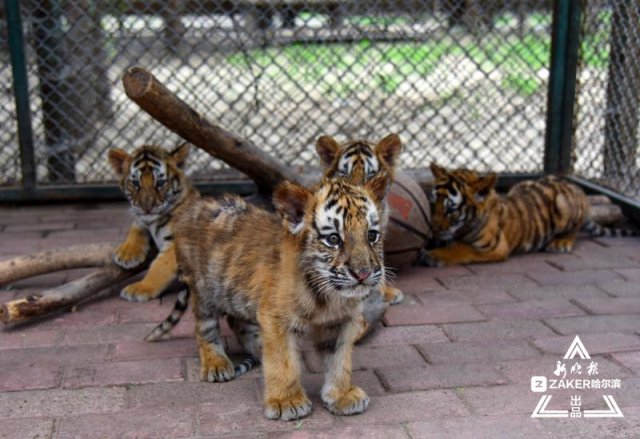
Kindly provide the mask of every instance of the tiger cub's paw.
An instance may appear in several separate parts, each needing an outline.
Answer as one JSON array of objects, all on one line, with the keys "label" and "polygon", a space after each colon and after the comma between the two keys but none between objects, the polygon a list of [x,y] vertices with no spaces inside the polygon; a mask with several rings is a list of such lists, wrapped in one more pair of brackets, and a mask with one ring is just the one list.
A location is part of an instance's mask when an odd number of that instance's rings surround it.
[{"label": "tiger cub's paw", "polygon": [[312,404],[303,391],[299,391],[295,396],[284,399],[271,398],[266,401],[264,413],[267,418],[274,420],[279,419],[283,421],[289,421],[305,417],[311,413]]},{"label": "tiger cub's paw", "polygon": [[132,269],[142,264],[145,260],[149,249],[147,245],[133,244],[126,242],[117,247],[113,259],[115,264],[124,269]]},{"label": "tiger cub's paw", "polygon": [[328,410],[337,415],[352,415],[362,413],[368,408],[369,402],[369,398],[365,392],[360,387],[352,386],[349,390],[335,399],[327,395],[323,394],[322,399]]},{"label": "tiger cub's paw", "polygon": [[417,261],[419,265],[430,267],[442,267],[445,265],[443,261],[434,257],[431,251],[421,250]]},{"label": "tiger cub's paw", "polygon": [[402,291],[394,287],[386,286],[382,288],[383,296],[385,301],[392,305],[398,304],[402,302],[404,297]]},{"label": "tiger cub's paw", "polygon": [[201,357],[201,362],[202,362],[200,370],[201,380],[211,382],[224,382],[229,381],[235,378],[235,372],[233,363],[229,359],[223,358],[208,358],[202,359]]},{"label": "tiger cub's paw", "polygon": [[143,281],[139,281],[129,285],[122,289],[120,295],[124,299],[130,301],[139,302],[143,302],[152,300],[160,296],[160,294],[163,292],[157,288],[150,286]]},{"label": "tiger cub's paw", "polygon": [[545,248],[546,252],[559,253],[571,253],[573,249],[575,241],[575,238],[561,238],[551,241]]}]

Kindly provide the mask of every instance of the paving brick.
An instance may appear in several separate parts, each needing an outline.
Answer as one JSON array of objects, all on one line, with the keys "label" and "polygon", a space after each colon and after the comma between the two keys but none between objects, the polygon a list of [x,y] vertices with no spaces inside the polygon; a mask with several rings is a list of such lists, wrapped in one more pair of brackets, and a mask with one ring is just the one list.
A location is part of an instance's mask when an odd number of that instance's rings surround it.
[{"label": "paving brick", "polygon": [[287,432],[272,432],[267,435],[268,438],[305,439],[350,439],[354,438],[381,439],[408,439],[409,437],[402,426],[398,424],[386,425],[379,424],[377,425],[348,425],[340,419],[336,418],[334,427],[320,430],[310,430],[306,429],[303,421],[298,430]]},{"label": "paving brick", "polygon": [[18,281],[12,284],[14,289],[31,289],[36,288],[40,290],[46,288],[53,288],[62,284],[65,283],[68,277],[68,273],[61,271],[62,272],[57,272],[36,276]]},{"label": "paving brick", "polygon": [[516,256],[503,262],[472,264],[467,267],[476,274],[481,275],[494,275],[517,274],[525,274],[531,271],[543,272],[546,271],[556,272],[559,270],[543,260],[537,261],[521,260]]},{"label": "paving brick", "polygon": [[493,366],[485,364],[467,364],[428,365],[423,367],[387,368],[379,368],[378,372],[386,388],[393,392],[403,392],[447,388],[456,388],[472,386],[488,386],[505,384],[509,382]]},{"label": "paving brick", "polygon": [[626,280],[630,282],[633,282],[640,283],[640,268],[623,268],[614,270]]},{"label": "paving brick", "polygon": [[121,324],[123,325],[103,326],[98,326],[94,328],[88,328],[80,330],[67,331],[63,339],[63,344],[68,345],[103,344],[125,342],[133,342],[143,340],[145,336],[151,332],[154,327],[154,324]]},{"label": "paving brick", "polygon": [[426,307],[416,305],[412,306],[401,304],[392,307],[387,310],[384,317],[384,321],[387,326],[410,325],[423,325],[441,323],[463,322],[478,321],[486,320],[486,318],[471,305],[461,304],[453,304],[437,305]]},{"label": "paving brick", "polygon": [[640,267],[640,261],[630,258],[626,255],[619,252],[601,250],[596,253],[583,254],[579,255],[575,255],[560,262],[553,262],[559,269],[566,272],[578,270],[603,269],[615,268]]},{"label": "paving brick", "polygon": [[143,341],[137,342],[124,342],[116,344],[113,358],[118,361],[129,360],[136,360],[154,358],[167,358],[196,357],[198,354],[197,346],[195,340],[191,338],[174,338],[152,343]]},{"label": "paving brick", "polygon": [[475,341],[505,339],[516,339],[529,338],[537,336],[552,335],[553,331],[541,322],[530,320],[522,321],[509,320],[505,321],[495,321],[471,323],[463,323],[442,325],[444,332],[453,340],[458,341]]},{"label": "paving brick", "polygon": [[99,230],[98,234],[95,230],[75,230],[52,232],[46,235],[46,240],[48,241],[47,245],[57,246],[60,245],[74,245],[71,243],[80,243],[85,244],[107,242],[115,242],[122,239],[126,236],[121,232],[119,228],[112,228],[104,227]]},{"label": "paving brick", "polygon": [[464,276],[452,277],[441,280],[447,288],[453,290],[468,291],[501,290],[503,291],[510,288],[519,288],[536,285],[532,280],[520,274],[506,274],[502,275],[486,275]]},{"label": "paving brick", "polygon": [[576,303],[588,310],[590,313],[597,314],[640,314],[640,297],[636,298],[616,298],[594,299],[577,299]]},{"label": "paving brick", "polygon": [[542,300],[554,300],[563,299],[568,300],[576,298],[606,298],[611,296],[598,287],[593,285],[561,285],[543,286],[535,285],[521,288],[509,288],[507,293],[521,301]]},{"label": "paving brick", "polygon": [[47,367],[51,367],[63,365],[80,365],[98,363],[104,362],[107,358],[108,354],[108,346],[104,345],[94,345],[92,346],[59,346],[40,348],[18,349],[10,349],[1,351],[0,360],[0,369],[5,368],[14,368],[47,365]]},{"label": "paving brick", "polygon": [[[588,352],[592,355],[640,350],[640,337],[633,335],[616,332],[602,332],[604,333],[580,334],[580,338]],[[574,339],[575,335],[557,336],[536,338],[533,342],[539,349],[546,353],[555,354],[564,354],[567,350]]]},{"label": "paving brick", "polygon": [[512,439],[516,433],[518,438],[527,439],[538,439],[544,436],[544,431],[539,421],[528,416],[515,415],[513,416],[475,416],[456,418],[436,419],[427,421],[407,423],[406,427],[409,434],[414,438],[447,439],[451,438],[462,439],[490,438],[495,439]]},{"label": "paving brick", "polygon": [[66,367],[61,385],[66,388],[74,388],[90,386],[101,386],[148,383],[170,381],[183,381],[183,367],[182,360],[173,358],[123,362],[115,362],[79,367]]},{"label": "paving brick", "polygon": [[191,438],[195,430],[195,409],[182,408],[178,410],[140,410],[106,415],[102,414],[93,414],[64,418],[60,420],[57,430],[59,439],[102,438],[106,439],[135,438]]},{"label": "paving brick", "polygon": [[30,348],[37,347],[45,347],[57,345],[62,339],[64,333],[60,330],[40,330],[40,328],[34,326],[27,328],[16,328],[12,330],[2,330],[0,333],[0,349]]},{"label": "paving brick", "polygon": [[515,303],[495,304],[479,305],[478,309],[488,317],[496,319],[537,319],[550,317],[567,316],[585,315],[584,311],[572,304],[566,300],[537,300]]},{"label": "paving brick", "polygon": [[514,298],[502,289],[481,289],[477,290],[445,290],[429,291],[416,296],[423,306],[429,307],[435,305],[454,304],[460,304],[460,303],[473,305],[477,304],[496,303],[515,302]]},{"label": "paving brick", "polygon": [[193,382],[169,382],[127,386],[126,399],[126,409],[141,409],[147,407],[176,408],[197,406],[204,403],[238,405],[248,401],[261,401],[261,395],[257,382],[257,378],[252,379],[236,379],[223,383]]},{"label": "paving brick", "polygon": [[432,277],[424,273],[429,269],[419,268],[407,268],[398,273],[397,277],[392,280],[392,284],[404,292],[409,294],[419,292],[437,289],[441,289],[442,285]]},{"label": "paving brick", "polygon": [[422,276],[425,277],[435,278],[441,280],[449,277],[453,277],[469,275],[474,274],[467,265],[451,265],[453,266],[439,267],[420,267]]},{"label": "paving brick", "polygon": [[526,340],[506,340],[496,339],[494,340],[484,340],[480,342],[429,343],[418,345],[418,348],[431,363],[438,364],[486,363],[496,363],[501,361],[516,360],[539,357],[541,353]]},{"label": "paving brick", "polygon": [[595,238],[594,241],[603,245],[607,247],[632,247],[637,249],[640,245],[640,238],[636,237],[629,237],[619,238],[621,237],[607,238],[604,237],[600,238]]},{"label": "paving brick", "polygon": [[47,439],[52,437],[54,425],[54,419],[50,418],[26,418],[22,419],[0,420],[0,437],[3,439],[16,439],[20,438],[39,439]]},{"label": "paving brick", "polygon": [[542,285],[595,285],[603,283],[623,279],[616,271],[600,269],[602,270],[588,270],[564,272],[536,272],[532,271],[527,275]]},{"label": "paving brick", "polygon": [[73,312],[64,312],[52,315],[39,322],[38,326],[40,329],[63,328],[74,328],[73,331],[85,331],[77,328],[85,326],[90,327],[104,326],[116,323],[116,317],[114,312],[106,312],[88,307],[82,307]]},{"label": "paving brick", "polygon": [[537,403],[540,398],[539,394],[531,392],[529,385],[525,386],[521,385],[505,385],[507,386],[478,387],[472,387],[466,388],[456,391],[456,394],[465,401],[472,409],[473,413],[490,416],[513,415],[530,415],[535,408]]},{"label": "paving brick", "polygon": [[640,298],[640,284],[637,282],[614,281],[605,283],[599,285],[599,288],[611,295],[618,297]]},{"label": "paving brick", "polygon": [[57,388],[59,384],[62,373],[60,366],[53,366],[42,365],[36,366],[0,369],[0,391],[6,391],[27,390]]},{"label": "paving brick", "polygon": [[427,343],[448,342],[448,339],[441,329],[433,325],[422,325],[418,326],[407,326],[381,327],[375,330],[358,344],[360,346],[373,346],[396,345],[408,344]]},{"label": "paving brick", "polygon": [[[424,364],[424,361],[416,349],[412,346],[400,345],[398,346],[382,346],[376,347],[358,346],[354,349],[352,357],[352,366],[353,370],[378,368],[395,366],[402,367],[407,367],[407,365],[412,365],[416,366]],[[323,363],[321,354],[314,350],[304,351],[304,358],[309,369],[313,372],[323,372]]]},{"label": "paving brick", "polygon": [[640,351],[635,352],[615,353],[611,355],[614,360],[631,370],[637,374],[640,374]]},{"label": "paving brick", "polygon": [[469,411],[452,390],[428,390],[371,397],[371,402],[367,411],[357,417],[342,418],[342,420],[351,424],[357,423],[361,425],[388,423],[402,423],[442,417],[468,416]]},{"label": "paving brick", "polygon": [[111,413],[123,410],[125,403],[125,390],[121,388],[85,388],[87,389],[69,390],[54,389],[50,390],[40,390],[0,393],[0,418],[57,417],[69,416],[92,413]]},{"label": "paving brick", "polygon": [[623,410],[624,418],[569,419],[552,419],[539,423],[544,431],[544,437],[561,438],[605,438],[628,439],[637,439],[640,426],[637,421],[640,417],[640,412],[636,412],[635,416],[629,415],[627,410]]},{"label": "paving brick", "polygon": [[625,315],[613,315],[583,316],[559,318],[555,318],[544,320],[547,324],[559,333],[568,335],[573,334],[581,335],[586,333],[609,332],[613,332],[617,331],[624,332],[634,332],[640,330],[640,318],[636,315],[630,313]]},{"label": "paving brick", "polygon": [[5,227],[3,231],[5,233],[25,232],[32,231],[48,231],[46,232],[62,231],[74,229],[75,225],[73,222],[57,221],[53,222],[39,223],[30,223],[14,224],[10,224]]},{"label": "paving brick", "polygon": [[[205,404],[201,405],[198,418],[199,432],[200,436],[215,435],[237,435],[242,437],[246,434],[258,432],[295,432],[297,422],[287,422],[268,420],[263,413],[263,408],[259,400],[252,401],[246,401],[236,404]],[[333,427],[335,416],[329,413],[318,400],[313,400],[314,404],[311,415],[304,419],[302,425],[306,430],[327,429]]]}]

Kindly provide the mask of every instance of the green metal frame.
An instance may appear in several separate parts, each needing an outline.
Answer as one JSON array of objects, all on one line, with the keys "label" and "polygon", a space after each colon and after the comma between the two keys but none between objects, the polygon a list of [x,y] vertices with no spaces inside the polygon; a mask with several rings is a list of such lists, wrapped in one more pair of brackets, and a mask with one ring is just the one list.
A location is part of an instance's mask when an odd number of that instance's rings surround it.
[{"label": "green metal frame", "polygon": [[[580,32],[580,20],[582,0],[554,0],[553,5],[552,38],[550,76],[547,105],[547,123],[543,169],[545,174],[562,174],[591,193],[605,194],[622,207],[626,214],[636,221],[640,221],[640,203],[590,181],[571,175],[571,155],[573,140],[574,106]],[[5,0],[16,106],[22,177],[22,187],[0,189],[0,202],[49,202],[81,200],[104,200],[123,199],[120,189],[114,185],[37,186],[35,159],[26,64],[19,0]],[[210,194],[229,192],[244,194],[254,193],[256,186],[248,181],[223,181],[196,185],[203,193]],[[504,189],[520,181],[539,177],[543,174],[509,174],[500,174],[499,187]]]}]

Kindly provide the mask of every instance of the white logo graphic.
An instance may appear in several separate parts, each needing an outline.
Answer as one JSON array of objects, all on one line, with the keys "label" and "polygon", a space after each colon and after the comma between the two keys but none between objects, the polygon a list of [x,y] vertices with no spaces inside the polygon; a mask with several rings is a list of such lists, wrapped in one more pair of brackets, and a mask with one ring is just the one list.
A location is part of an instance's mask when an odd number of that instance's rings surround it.
[{"label": "white logo graphic", "polygon": [[[549,390],[562,389],[589,390],[621,388],[621,379],[598,379],[593,376],[599,375],[598,362],[590,361],[585,367],[576,360],[567,371],[567,362],[557,361],[553,375],[558,379],[548,379],[544,376],[532,376],[531,381],[531,392],[543,393]],[[602,395],[608,408],[600,410],[581,410],[582,400],[580,395],[571,395],[570,410],[563,410],[549,409],[548,406],[552,399],[552,395],[543,394],[531,416],[535,418],[572,418],[623,417],[623,414],[612,395]],[[580,338],[576,336],[562,360],[572,360],[577,356],[584,360],[592,360]],[[566,378],[569,373],[570,377]]]}]

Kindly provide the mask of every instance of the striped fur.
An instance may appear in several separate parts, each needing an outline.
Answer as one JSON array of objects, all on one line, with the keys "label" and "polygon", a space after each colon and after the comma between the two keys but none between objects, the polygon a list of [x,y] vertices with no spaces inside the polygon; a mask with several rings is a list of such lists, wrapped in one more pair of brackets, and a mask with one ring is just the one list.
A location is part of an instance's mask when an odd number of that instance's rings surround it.
[{"label": "striped fur", "polygon": [[431,194],[433,232],[438,240],[447,246],[425,252],[420,259],[424,265],[437,266],[462,263],[500,261],[505,259],[511,254],[542,250],[566,253],[572,251],[578,231],[584,230],[595,236],[628,236],[635,233],[602,227],[591,220],[589,202],[583,191],[577,186],[554,176],[548,176],[536,181],[525,181],[514,186],[504,198],[495,192],[496,174],[483,176],[473,171],[463,169],[449,171],[432,163],[431,168],[436,181]]},{"label": "striped fur", "polygon": [[[376,144],[363,140],[349,141],[341,144],[331,137],[327,136],[320,137],[316,143],[316,150],[325,167],[324,176],[328,178],[345,178],[353,184],[362,185],[381,172],[387,173],[393,181],[395,174],[399,155],[402,149],[401,140],[397,134],[390,134]],[[397,304],[403,301],[402,291],[390,285],[383,285],[380,292],[387,303]],[[383,226],[385,229],[388,221],[388,207],[385,200],[383,219]],[[364,330],[363,335],[373,323],[366,318],[363,324]]]},{"label": "striped fur", "polygon": [[[328,179],[310,190],[287,182],[276,190],[273,198],[278,214],[268,212],[246,203],[241,197],[228,196],[215,200],[200,200],[189,207],[176,224],[175,241],[182,282],[185,286],[171,315],[149,335],[148,340],[158,340],[171,329],[184,311],[190,290],[196,321],[196,336],[200,352],[201,379],[213,382],[228,381],[258,364],[257,358],[262,358],[265,380],[265,415],[272,419],[290,420],[308,415],[312,406],[300,383],[300,363],[296,340],[302,336],[309,336],[317,346],[332,346],[322,398],[328,409],[337,414],[352,414],[364,411],[369,401],[363,390],[350,384],[352,345],[358,333],[363,300],[372,288],[384,281],[381,222],[382,200],[388,188],[389,177],[382,174],[361,186],[350,185],[347,181]],[[235,366],[226,354],[219,328],[219,319],[224,315],[250,357]]]},{"label": "striped fur", "polygon": [[109,161],[120,180],[120,184],[129,203],[135,220],[128,233],[126,240],[116,250],[113,262],[124,268],[132,268],[141,264],[146,260],[152,248],[157,249],[158,253],[149,268],[147,275],[140,281],[127,286],[120,292],[123,298],[134,301],[146,301],[158,297],[176,278],[176,267],[173,229],[174,219],[183,208],[199,198],[199,194],[191,185],[184,173],[183,167],[189,151],[188,145],[184,144],[169,153],[158,146],[145,145],[135,150],[131,155],[120,149],[115,148],[109,151]]}]

